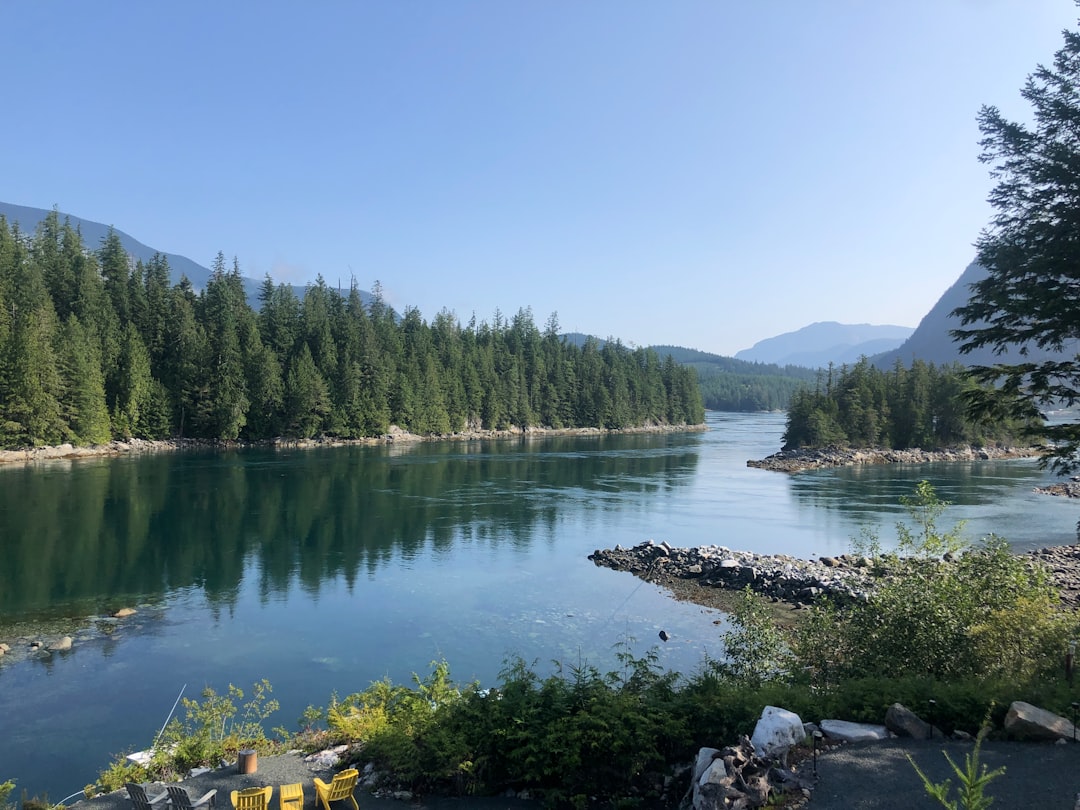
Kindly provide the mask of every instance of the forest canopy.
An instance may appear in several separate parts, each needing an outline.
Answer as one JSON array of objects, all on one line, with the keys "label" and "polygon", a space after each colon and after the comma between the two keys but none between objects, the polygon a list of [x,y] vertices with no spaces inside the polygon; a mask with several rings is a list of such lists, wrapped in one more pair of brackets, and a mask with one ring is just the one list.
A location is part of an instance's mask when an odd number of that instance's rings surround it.
[{"label": "forest canopy", "polygon": [[805,388],[795,394],[790,405],[783,449],[831,446],[893,448],[936,448],[993,443],[1015,443],[1029,425],[1018,420],[980,421],[971,416],[966,404],[974,384],[963,365],[955,364],[939,366],[916,359],[909,369],[899,360],[889,372],[881,371],[864,358],[855,364],[821,372],[815,386]]},{"label": "forest canopy", "polygon": [[302,296],[266,277],[257,312],[246,301],[239,266],[218,253],[206,288],[197,293],[186,278],[172,286],[167,258],[157,253],[150,261],[133,263],[113,231],[93,251],[83,244],[80,233],[54,211],[28,236],[0,216],[0,447],[103,443],[118,438],[227,440],[325,436],[355,438],[383,435],[393,425],[417,434],[445,434],[473,429],[600,427],[614,429],[654,424],[700,424],[705,414],[695,372],[646,348],[632,351],[616,341],[589,340],[578,348],[560,337],[554,314],[541,333],[527,308],[508,319],[496,312],[493,322],[462,324],[445,309],[428,324],[415,308],[398,315],[383,301],[377,283],[373,300],[365,305],[354,282],[344,295],[317,279]]}]

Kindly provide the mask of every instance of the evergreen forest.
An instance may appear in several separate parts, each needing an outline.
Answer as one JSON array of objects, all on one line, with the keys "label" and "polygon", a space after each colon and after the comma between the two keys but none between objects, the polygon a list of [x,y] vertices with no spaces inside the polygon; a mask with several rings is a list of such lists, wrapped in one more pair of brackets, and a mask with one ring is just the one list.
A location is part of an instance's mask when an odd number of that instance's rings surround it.
[{"label": "evergreen forest", "polygon": [[472,319],[465,327],[445,309],[428,324],[414,308],[399,315],[383,301],[377,283],[373,300],[365,305],[354,282],[346,295],[327,286],[321,277],[300,296],[267,277],[262,286],[258,312],[246,301],[239,266],[218,253],[206,289],[196,292],[186,278],[172,286],[168,261],[161,255],[134,264],[113,231],[93,251],[83,244],[80,233],[54,211],[30,236],[0,217],[0,447],[103,443],[115,439],[192,438],[223,441],[316,436],[355,438],[383,435],[394,425],[415,434],[438,435],[473,429],[598,427],[616,429],[647,425],[700,424],[705,416],[695,371],[648,349],[631,350],[617,342],[588,340],[579,348],[560,337],[555,314],[540,332],[527,308],[508,319],[497,312],[491,324]]},{"label": "evergreen forest", "polygon": [[677,346],[653,346],[662,357],[672,356],[677,362],[696,368],[705,408],[712,410],[734,412],[778,411],[787,409],[796,392],[815,380],[817,370],[792,365],[780,366],[773,364],[746,361]]},{"label": "evergreen forest", "polygon": [[[966,404],[977,387],[963,366],[956,364],[938,366],[915,359],[909,369],[899,360],[889,372],[878,369],[864,357],[853,366],[831,367],[819,374],[815,386],[800,389],[791,400],[784,439],[784,449],[833,446],[891,448],[935,448],[1017,442],[1032,427],[1013,418],[975,419]],[[1003,409],[999,413],[1007,413],[1006,392],[997,392],[997,398]]]}]

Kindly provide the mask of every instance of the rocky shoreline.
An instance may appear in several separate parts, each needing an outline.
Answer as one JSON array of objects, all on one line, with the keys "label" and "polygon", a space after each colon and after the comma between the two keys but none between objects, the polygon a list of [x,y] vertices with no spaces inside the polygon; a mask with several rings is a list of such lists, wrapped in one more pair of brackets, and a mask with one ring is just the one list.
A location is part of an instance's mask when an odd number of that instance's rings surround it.
[{"label": "rocky shoreline", "polygon": [[500,430],[472,429],[456,433],[424,435],[410,433],[394,426],[382,436],[351,439],[324,437],[310,439],[278,438],[260,441],[221,441],[190,439],[146,440],[140,439],[118,440],[98,445],[76,446],[69,443],[53,446],[0,450],[0,463],[29,463],[54,460],[67,460],[97,457],[114,457],[147,453],[172,452],[189,449],[231,449],[253,447],[292,448],[313,448],[384,445],[397,443],[445,441],[468,441],[497,439],[543,438],[557,436],[591,436],[646,433],[698,432],[707,430],[706,425],[657,425],[653,424],[630,428],[610,429],[592,427],[572,428],[548,428],[533,426]]},{"label": "rocky shoreline", "polygon": [[792,473],[807,470],[866,464],[918,464],[930,462],[946,462],[1037,457],[1043,453],[1038,447],[1001,447],[987,446],[981,447],[967,446],[935,450],[926,450],[915,448],[900,450],[881,448],[805,448],[780,451],[760,460],[747,460],[747,467]]},{"label": "rocky shoreline", "polygon": [[1067,482],[1058,484],[1054,484],[1043,487],[1035,487],[1034,491],[1039,494],[1045,494],[1070,498],[1080,498],[1080,482],[1074,481]]},{"label": "rocky shoreline", "polygon": [[[675,597],[706,606],[724,608],[731,594],[749,587],[756,593],[775,602],[800,609],[822,596],[840,604],[866,600],[873,591],[880,576],[869,558],[853,554],[805,560],[785,555],[766,555],[714,546],[678,548],[648,540],[628,550],[616,545],[615,549],[595,550],[589,557],[596,565],[632,573],[642,579],[669,589]],[[1060,590],[1062,607],[1080,610],[1080,545],[1043,548],[1025,555],[1048,566],[1054,585]]]}]

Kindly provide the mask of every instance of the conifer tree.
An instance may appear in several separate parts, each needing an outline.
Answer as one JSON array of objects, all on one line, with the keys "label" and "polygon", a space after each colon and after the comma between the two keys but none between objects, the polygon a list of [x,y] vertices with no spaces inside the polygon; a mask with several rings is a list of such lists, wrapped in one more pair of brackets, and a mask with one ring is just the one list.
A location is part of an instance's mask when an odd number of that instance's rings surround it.
[{"label": "conifer tree", "polygon": [[[1080,32],[1065,30],[1063,43],[1050,66],[1037,66],[1020,93],[1031,106],[1032,124],[1009,121],[996,106],[984,106],[978,117],[983,152],[980,159],[991,167],[991,176],[998,182],[988,198],[996,213],[976,243],[978,261],[987,271],[987,277],[973,284],[969,303],[955,311],[964,327],[952,332],[963,354],[987,346],[1006,361],[973,369],[977,380],[997,386],[970,394],[976,413],[997,417],[1004,413],[1033,423],[1038,434],[1046,435],[1052,464],[1062,473],[1080,468],[1080,422],[1043,424],[1039,408],[1059,408],[1080,403],[1080,249],[1080,128]],[[1035,360],[1030,350],[1037,348],[1058,354],[1050,359]],[[998,392],[1010,397],[1004,402]]]},{"label": "conifer tree", "polygon": [[62,406],[63,417],[69,428],[72,441],[81,444],[105,444],[112,439],[110,420],[105,398],[104,377],[100,362],[100,351],[98,345],[72,312],[64,324],[61,335],[62,352],[60,358],[60,369],[64,394]]}]

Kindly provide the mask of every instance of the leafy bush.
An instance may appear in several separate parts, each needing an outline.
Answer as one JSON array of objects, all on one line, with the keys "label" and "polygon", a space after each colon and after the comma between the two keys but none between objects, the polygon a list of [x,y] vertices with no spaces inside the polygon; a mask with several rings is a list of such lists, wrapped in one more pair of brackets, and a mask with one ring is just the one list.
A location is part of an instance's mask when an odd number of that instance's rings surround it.
[{"label": "leafy bush", "polygon": [[757,595],[748,587],[741,592],[728,617],[732,628],[722,636],[726,655],[724,660],[707,662],[717,674],[738,684],[755,687],[786,674],[792,663],[792,657],[783,633],[774,623],[767,608]]},{"label": "leafy bush", "polygon": [[230,683],[226,694],[219,696],[211,686],[202,691],[202,701],[184,698],[182,702],[186,713],[184,720],[174,719],[167,725],[156,745],[151,770],[171,768],[182,773],[196,766],[215,766],[223,761],[234,758],[239,750],[248,749],[267,751],[273,747],[263,728],[263,722],[280,707],[278,701],[267,698],[273,689],[267,679],[253,684],[251,699],[237,708],[237,702],[244,700],[244,691]]},{"label": "leafy bush", "polygon": [[209,686],[202,693],[202,701],[184,698],[185,718],[170,721],[154,743],[150,760],[145,766],[119,758],[100,774],[96,785],[86,787],[88,792],[98,789],[106,792],[118,789],[128,781],[171,780],[198,766],[216,766],[223,761],[235,759],[239,750],[253,749],[268,753],[277,749],[278,744],[267,738],[262,723],[279,708],[278,701],[267,698],[273,687],[264,679],[253,685],[251,699],[238,708],[235,702],[243,700],[244,692],[230,683],[227,695],[219,695]]},{"label": "leafy bush", "polygon": [[992,535],[946,562],[935,555],[959,550],[959,527],[942,534],[935,523],[943,505],[925,480],[917,486],[915,497],[905,500],[917,524],[916,531],[901,527],[901,547],[912,556],[883,555],[876,563],[884,575],[870,599],[843,610],[825,606],[815,608],[794,634],[792,646],[800,666],[794,672],[816,687],[829,687],[847,680],[886,672],[898,676],[925,676],[937,678],[996,677],[1033,678],[1056,664],[1056,656],[1076,624],[1055,609],[1059,600],[1044,566],[1012,554],[1004,540]]}]

